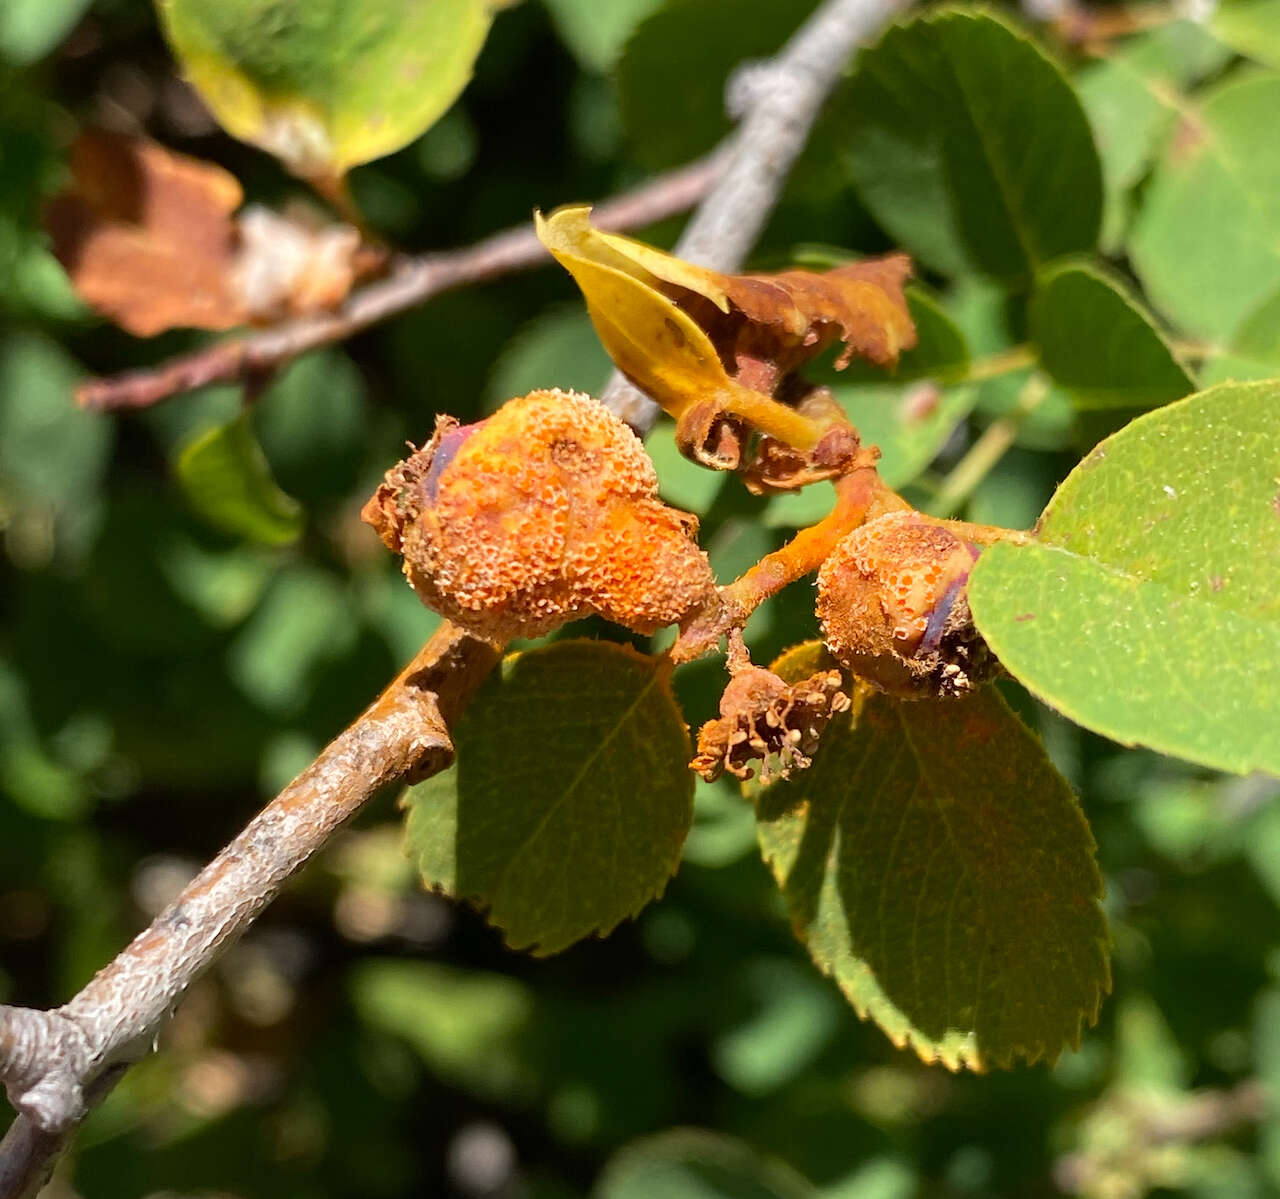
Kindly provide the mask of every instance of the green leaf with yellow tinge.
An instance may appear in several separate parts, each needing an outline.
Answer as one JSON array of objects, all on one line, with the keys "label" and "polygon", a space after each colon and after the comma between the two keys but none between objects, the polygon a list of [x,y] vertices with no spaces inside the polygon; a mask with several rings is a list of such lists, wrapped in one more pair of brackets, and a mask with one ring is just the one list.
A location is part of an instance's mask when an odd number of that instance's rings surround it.
[{"label": "green leaf with yellow tinge", "polygon": [[282,545],[294,541],[302,531],[304,516],[301,505],[278,487],[251,425],[248,411],[230,421],[213,427],[198,435],[180,451],[175,468],[178,481],[191,506],[213,525],[226,532],[271,545]]},{"label": "green leaf with yellow tinge", "polygon": [[1214,9],[1208,23],[1209,30],[1223,42],[1239,53],[1275,69],[1280,69],[1280,0],[1222,0]]},{"label": "green leaf with yellow tinge", "polygon": [[701,293],[726,312],[729,304],[722,290],[704,277],[707,273],[631,239],[604,233],[590,226],[586,207],[570,207],[553,212],[547,219],[535,212],[535,226],[541,242],[572,276],[582,292],[596,332],[614,363],[672,415],[678,415],[696,398],[707,398],[741,391],[728,376],[713,343],[701,327],[658,288],[665,277]]},{"label": "green leaf with yellow tinge", "polygon": [[1144,415],[1098,446],[1061,485],[1042,516],[1036,545],[995,545],[983,553],[971,575],[969,597],[975,622],[1005,667],[1034,694],[1083,726],[1126,744],[1140,744],[1216,768],[1243,773],[1258,770],[1280,774],[1280,445],[1280,380],[1221,385]]},{"label": "green leaf with yellow tinge", "polygon": [[[782,890],[793,925],[818,965],[833,977],[860,1015],[871,1017],[895,1043],[952,1069],[1010,1066],[1017,1058],[1054,1060],[1065,1045],[1078,1045],[1082,1026],[1093,1023],[1110,984],[1107,928],[1099,903],[1102,891],[1091,832],[1065,780],[1056,772],[1040,743],[991,687],[961,699],[903,702],[859,686],[851,713],[831,722],[811,768],[754,793],[761,849]],[[804,676],[820,666],[821,646],[813,642],[790,651],[774,668],[783,678]]]},{"label": "green leaf with yellow tinge", "polygon": [[[855,353],[883,366],[896,362],[900,353],[916,344],[916,335],[902,287],[911,266],[903,254],[852,262],[824,273],[794,270],[758,275],[726,275],[689,263],[640,242],[592,228],[587,206],[569,206],[534,220],[538,238],[581,287],[596,332],[616,366],[678,421],[690,407],[714,403],[758,425],[762,413],[774,423],[764,430],[803,449],[812,448],[801,439],[812,435],[812,426],[787,407],[739,382],[724,364],[739,357],[735,342],[748,330],[765,338],[758,353],[786,373],[838,334],[846,363]],[[703,311],[696,322],[689,313]]]},{"label": "green leaf with yellow tinge", "polygon": [[187,75],[226,131],[275,154],[295,173],[310,178],[338,178],[355,165],[389,154],[416,138],[447,110],[467,83],[496,11],[510,0],[268,0],[156,0],[164,30]]},{"label": "green leaf with yellow tinge", "polygon": [[660,894],[676,868],[692,818],[694,780],[686,765],[693,751],[662,665],[625,647],[605,642],[567,641],[508,657],[480,690],[453,732],[458,759],[453,767],[407,792],[408,839],[426,884],[483,907],[512,947],[553,954],[590,934],[606,934]]}]

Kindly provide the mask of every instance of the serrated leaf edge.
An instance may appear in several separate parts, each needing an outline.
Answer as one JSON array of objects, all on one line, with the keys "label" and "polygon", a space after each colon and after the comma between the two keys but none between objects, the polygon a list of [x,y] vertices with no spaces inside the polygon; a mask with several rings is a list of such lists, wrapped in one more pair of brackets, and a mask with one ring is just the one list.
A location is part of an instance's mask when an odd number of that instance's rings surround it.
[{"label": "serrated leaf edge", "polygon": [[[661,899],[681,864],[683,847],[692,824],[692,798],[690,804],[690,817],[680,837],[674,841],[669,869],[656,891],[611,923],[596,925],[574,940],[550,949],[543,948],[536,939],[515,940],[507,928],[493,919],[491,913],[492,903],[474,893],[458,894],[441,885],[428,881],[421,865],[423,854],[415,852],[409,830],[417,809],[408,802],[409,788],[405,788],[396,802],[400,811],[407,812],[402,831],[402,842],[406,856],[415,864],[421,885],[426,892],[459,902],[483,916],[488,924],[499,932],[505,947],[537,957],[550,957],[588,939],[604,939],[623,923],[636,917],[651,904]],[[604,646],[635,663],[644,663],[652,668],[652,675],[625,713],[624,718],[647,696],[655,685],[662,688],[676,713],[685,738],[686,759],[694,753],[689,731],[670,685],[671,671],[665,665],[625,644],[585,638],[573,638],[553,643],[557,646],[581,645]],[[589,763],[609,741],[607,737],[594,746],[588,758],[565,789],[566,793],[583,777]],[[524,653],[548,649],[552,646],[542,646],[530,651],[518,651],[505,655],[498,669],[505,675]],[[693,790],[693,776],[691,772],[688,777],[691,798]]]},{"label": "serrated leaf edge", "polygon": [[[1021,1059],[1029,1066],[1042,1061],[1052,1067],[1066,1047],[1079,1050],[1085,1028],[1097,1025],[1103,1000],[1113,987],[1110,952],[1113,943],[1110,934],[1092,939],[1101,965],[1100,982],[1094,987],[1092,998],[1079,1010],[1074,1028],[1067,1031],[1062,1043],[1053,1047],[1043,1040],[1035,1044],[1014,1047],[1006,1053],[982,1055],[974,1042],[973,1033],[955,1029],[960,1041],[952,1052],[942,1042],[924,1042],[909,1029],[898,1033],[881,1016],[889,1012],[899,1025],[904,1014],[889,1001],[866,1001],[836,973],[835,965],[822,962],[814,953],[805,928],[789,913],[791,929],[799,942],[804,945],[819,972],[833,981],[860,1019],[871,1019],[897,1049],[909,1048],[926,1064],[940,1063],[954,1074],[966,1068],[984,1074],[991,1067],[1010,1069]],[[769,852],[761,843],[761,855],[785,900],[785,880],[776,853]],[[1108,928],[1102,906],[1106,885],[1095,862],[1096,889],[1089,899],[1102,913],[1104,930]],[[1089,848],[1096,851],[1097,841],[1073,791],[1072,803],[1085,832]],[[774,670],[789,656],[823,644],[814,639],[788,648],[773,663]],[[845,719],[854,725],[866,700],[875,694],[868,689],[860,698],[855,691],[853,708]],[[864,959],[850,955],[857,971],[875,980],[874,973]],[[743,797],[755,805],[761,789],[745,782],[742,787]],[[1010,713],[1030,737],[1041,740],[1010,708]],[[904,726],[903,737],[911,740]]]}]

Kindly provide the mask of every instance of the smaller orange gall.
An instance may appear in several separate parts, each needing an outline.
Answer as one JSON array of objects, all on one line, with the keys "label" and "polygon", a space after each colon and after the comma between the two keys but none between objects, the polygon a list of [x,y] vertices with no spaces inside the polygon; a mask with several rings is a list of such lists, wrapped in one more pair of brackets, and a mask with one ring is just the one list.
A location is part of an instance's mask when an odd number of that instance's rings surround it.
[{"label": "smaller orange gall", "polygon": [[657,475],[636,434],[597,401],[580,394],[548,390],[513,399],[486,420],[466,426],[442,416],[430,443],[390,470],[362,513],[390,548],[403,555],[405,575],[424,603],[478,638],[497,644],[546,633],[569,621],[594,614],[644,634],[683,620],[716,598],[715,581],[705,554],[696,546],[697,519],[664,505],[657,497]]},{"label": "smaller orange gall", "polygon": [[980,551],[977,546],[916,512],[894,512],[871,521],[850,533],[827,559],[819,572],[817,611],[827,646],[843,666],[886,692],[904,698],[960,695],[993,678],[999,666],[974,626],[966,597],[967,579]]}]

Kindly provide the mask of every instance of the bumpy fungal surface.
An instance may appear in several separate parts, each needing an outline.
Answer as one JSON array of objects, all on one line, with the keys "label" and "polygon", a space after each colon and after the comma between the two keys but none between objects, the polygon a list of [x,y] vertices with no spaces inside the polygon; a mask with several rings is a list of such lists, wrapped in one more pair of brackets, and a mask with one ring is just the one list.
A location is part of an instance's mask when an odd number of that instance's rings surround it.
[{"label": "bumpy fungal surface", "polygon": [[390,470],[362,514],[389,547],[403,555],[405,575],[423,602],[475,636],[496,644],[543,634],[572,619],[595,614],[643,634],[680,621],[715,599],[715,583],[706,557],[696,544],[697,519],[664,505],[656,496],[657,476],[641,442],[630,429],[590,396],[557,391],[538,391],[510,401],[489,419],[466,427],[443,416],[430,443]]},{"label": "bumpy fungal surface", "polygon": [[999,666],[974,627],[965,594],[970,571],[979,553],[978,547],[916,512],[895,512],[872,521],[848,534],[819,571],[817,611],[827,646],[844,667],[887,692],[905,698],[959,695],[994,677]]}]

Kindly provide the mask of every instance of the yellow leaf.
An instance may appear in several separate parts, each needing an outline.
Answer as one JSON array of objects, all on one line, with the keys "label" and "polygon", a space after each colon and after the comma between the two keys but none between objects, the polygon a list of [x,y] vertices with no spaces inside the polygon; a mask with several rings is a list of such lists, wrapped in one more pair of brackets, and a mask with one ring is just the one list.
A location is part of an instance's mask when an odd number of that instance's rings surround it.
[{"label": "yellow leaf", "polygon": [[276,154],[293,172],[308,178],[338,178],[355,165],[389,154],[416,138],[442,115],[466,86],[496,10],[508,0],[256,0],[157,0],[164,31],[189,78],[227,132]]},{"label": "yellow leaf", "polygon": [[[548,219],[535,212],[537,235],[554,257],[570,272],[582,291],[599,338],[617,367],[677,420],[697,399],[727,399],[742,389],[729,378],[709,337],[690,317],[656,287],[657,276],[626,251],[640,244],[601,233],[588,224],[588,207],[561,208]],[[643,246],[650,260],[670,257]]]}]

